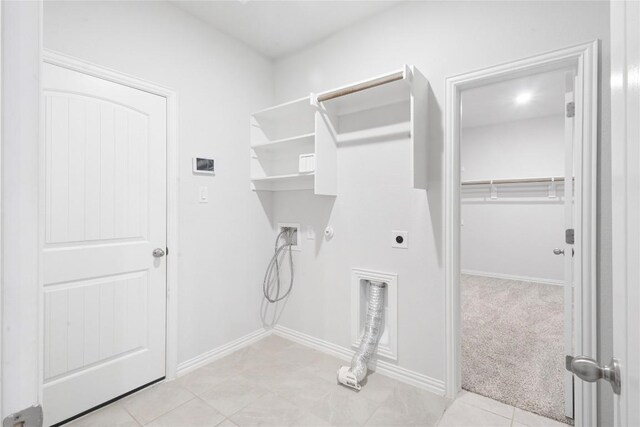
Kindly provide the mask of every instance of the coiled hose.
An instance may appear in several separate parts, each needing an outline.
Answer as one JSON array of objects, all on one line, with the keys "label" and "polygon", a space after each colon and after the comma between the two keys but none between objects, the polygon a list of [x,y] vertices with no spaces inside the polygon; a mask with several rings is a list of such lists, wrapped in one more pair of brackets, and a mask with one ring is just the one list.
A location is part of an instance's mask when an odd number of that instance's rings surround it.
[{"label": "coiled hose", "polygon": [[[263,282],[263,292],[265,297],[271,304],[282,300],[288,296],[292,290],[294,278],[294,271],[291,247],[293,246],[292,238],[294,233],[293,228],[286,228],[281,232],[279,233],[276,239],[275,244],[274,254],[267,268]],[[280,275],[280,268],[279,255],[288,248],[289,250],[290,278],[290,283],[286,292],[282,295],[280,295],[281,286]],[[280,246],[278,246],[280,240],[282,236],[285,236],[285,243]],[[271,285],[274,271],[276,275],[275,280],[275,285]],[[272,295],[275,286],[275,296]]]}]

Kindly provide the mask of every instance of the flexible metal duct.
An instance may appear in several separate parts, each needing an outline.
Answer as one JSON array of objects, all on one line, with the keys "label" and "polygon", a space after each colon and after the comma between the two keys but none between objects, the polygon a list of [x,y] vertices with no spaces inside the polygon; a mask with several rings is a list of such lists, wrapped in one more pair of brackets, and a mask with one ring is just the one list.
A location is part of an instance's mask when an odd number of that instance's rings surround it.
[{"label": "flexible metal duct", "polygon": [[361,388],[360,383],[365,377],[367,373],[367,364],[376,351],[382,330],[383,325],[384,307],[385,283],[369,281],[369,296],[368,307],[364,332],[358,351],[354,355],[351,362],[351,367],[343,367],[338,370],[338,379],[340,383],[359,390]]}]

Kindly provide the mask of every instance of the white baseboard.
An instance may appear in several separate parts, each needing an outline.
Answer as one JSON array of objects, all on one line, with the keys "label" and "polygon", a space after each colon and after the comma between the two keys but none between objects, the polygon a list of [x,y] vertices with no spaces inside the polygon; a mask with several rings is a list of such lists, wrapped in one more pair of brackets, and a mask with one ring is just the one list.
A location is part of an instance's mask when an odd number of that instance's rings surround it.
[{"label": "white baseboard", "polygon": [[[354,354],[353,350],[323,340],[282,326],[278,325],[271,329],[260,329],[228,343],[179,364],[177,371],[177,377],[182,376],[268,336],[274,334],[349,362]],[[395,365],[387,361],[379,360],[370,368],[383,375],[439,395],[444,396],[445,392],[445,386],[444,381],[435,379],[427,376]]]},{"label": "white baseboard", "polygon": [[[379,360],[371,368],[377,372],[386,376],[439,395],[445,396],[445,386],[444,381],[435,379],[427,376],[395,365],[387,361]],[[354,352],[349,349],[291,329],[278,325],[272,330],[275,334],[336,357],[346,361],[350,361]]]},{"label": "white baseboard", "polygon": [[253,332],[228,343],[204,353],[184,362],[178,364],[177,373],[178,378],[192,371],[208,364],[212,362],[251,344],[271,334],[272,331],[264,329],[260,329]]},{"label": "white baseboard", "polygon": [[541,278],[522,276],[504,274],[471,270],[461,270],[461,274],[465,274],[486,277],[505,279],[519,281],[532,282],[560,286],[564,286],[564,282],[552,279]]}]

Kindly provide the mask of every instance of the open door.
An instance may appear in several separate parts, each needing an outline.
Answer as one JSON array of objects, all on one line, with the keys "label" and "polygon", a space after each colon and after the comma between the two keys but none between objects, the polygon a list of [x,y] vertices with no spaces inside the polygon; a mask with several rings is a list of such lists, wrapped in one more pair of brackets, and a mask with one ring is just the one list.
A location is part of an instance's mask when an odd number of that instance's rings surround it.
[{"label": "open door", "polygon": [[[574,94],[575,70],[566,72],[565,115],[564,135],[565,151],[565,172],[563,189],[565,232],[563,248],[554,248],[554,254],[564,256],[564,346],[565,354],[574,354],[575,349],[574,332],[574,259],[575,212],[574,193],[575,186],[574,161],[574,125],[575,109]],[[574,418],[574,396],[573,375],[567,371],[564,377],[565,415],[569,418]],[[552,190],[555,191],[556,184],[551,182]]]},{"label": "open door", "polygon": [[633,1],[611,2],[611,38],[612,139],[612,198],[613,322],[614,356],[619,359],[620,377],[620,391],[614,402],[615,426],[640,426],[640,316],[640,166],[640,57],[640,3]]}]

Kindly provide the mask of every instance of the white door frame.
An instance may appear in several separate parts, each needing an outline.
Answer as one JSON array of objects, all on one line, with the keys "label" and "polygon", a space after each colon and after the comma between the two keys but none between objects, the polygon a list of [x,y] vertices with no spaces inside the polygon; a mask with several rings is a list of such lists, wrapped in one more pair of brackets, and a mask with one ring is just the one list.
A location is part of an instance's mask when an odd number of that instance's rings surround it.
[{"label": "white door frame", "polygon": [[[575,248],[578,260],[582,259],[582,264],[576,271],[574,276],[576,305],[576,354],[597,357],[596,298],[596,236],[597,142],[598,40],[591,42],[448,78],[446,84],[445,141],[445,228],[444,245],[445,249],[446,335],[446,370],[445,385],[447,397],[454,398],[461,389],[461,332],[459,279],[460,271],[460,101],[463,90],[499,81],[506,76],[515,77],[537,71],[542,71],[574,66],[577,71],[576,98],[576,111],[582,113],[582,117],[576,114],[576,140],[581,141],[576,150],[576,202],[581,205],[582,217],[578,219]],[[577,426],[596,425],[596,385],[581,381],[575,381],[575,420]]]},{"label": "white door frame", "polygon": [[[157,95],[166,99],[167,111],[167,139],[166,143],[167,157],[167,246],[170,252],[166,256],[167,268],[167,305],[166,328],[166,367],[165,376],[167,381],[176,377],[178,360],[177,326],[178,248],[178,218],[177,214],[178,196],[177,116],[177,92],[156,84],[50,50],[44,48],[42,62],[62,67],[133,88]],[[42,327],[39,336],[40,349],[39,378],[40,401],[42,402],[44,370],[44,332]],[[44,247],[44,198],[40,198],[40,249]],[[44,291],[42,277],[40,277],[39,307],[40,319],[40,325],[44,324]],[[45,132],[41,132],[40,145],[40,170],[44,171],[44,138]],[[45,175],[41,172],[40,181],[40,188],[44,188]],[[44,124],[44,119],[41,113],[41,129]]]},{"label": "white door frame", "polygon": [[39,67],[42,42],[42,1],[28,2],[1,2],[2,74],[2,115],[1,120],[2,142],[2,233],[1,284],[2,320],[1,335],[2,341],[1,418],[38,404],[38,314],[37,310],[38,296],[38,225],[37,206],[38,162],[33,160],[38,157],[39,81]]}]

